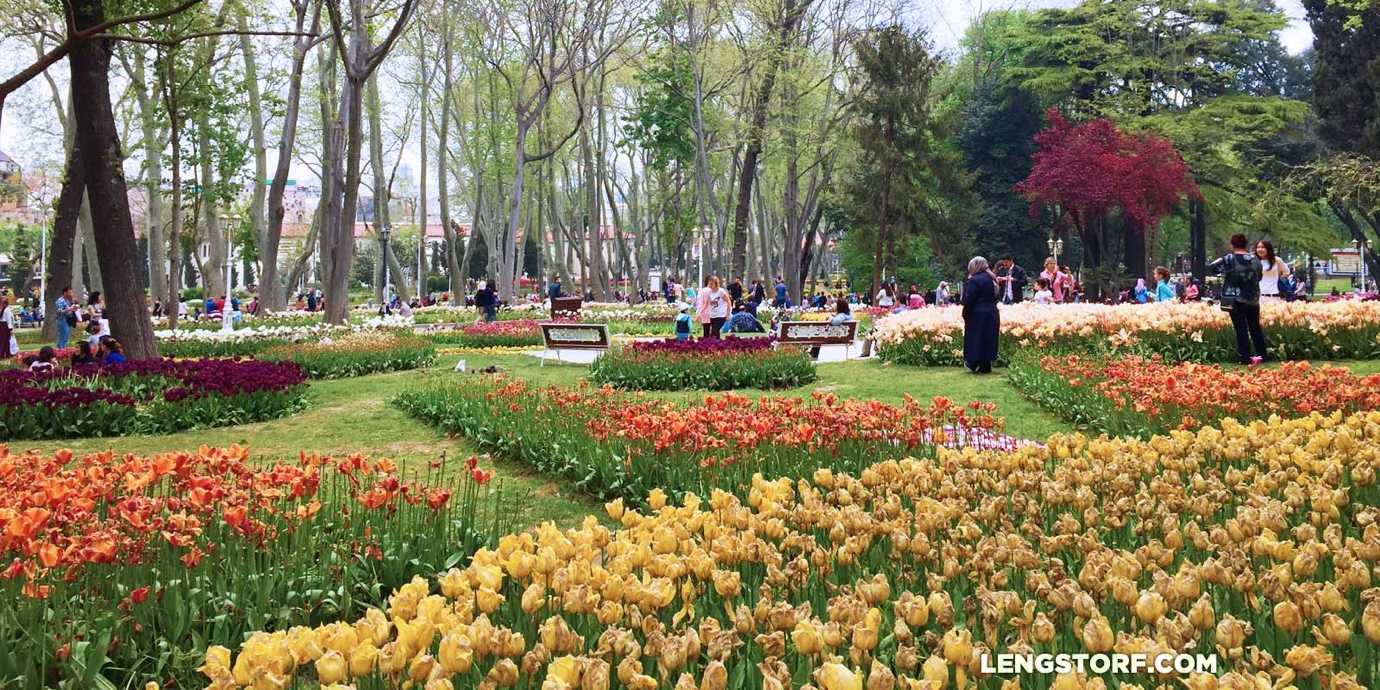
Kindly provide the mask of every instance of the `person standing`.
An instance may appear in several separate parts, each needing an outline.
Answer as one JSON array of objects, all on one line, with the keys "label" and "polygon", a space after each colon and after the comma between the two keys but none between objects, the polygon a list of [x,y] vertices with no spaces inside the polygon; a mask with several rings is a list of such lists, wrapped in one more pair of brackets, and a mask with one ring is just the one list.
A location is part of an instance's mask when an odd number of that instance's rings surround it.
[{"label": "person standing", "polygon": [[991,373],[992,365],[997,360],[999,344],[999,323],[998,297],[1001,286],[984,257],[978,256],[969,261],[968,276],[962,288],[961,299],[964,324],[964,358],[967,369],[972,373],[983,374]]},{"label": "person standing", "polygon": [[947,281],[940,281],[937,286],[935,292],[935,302],[936,306],[949,306],[950,300],[949,285]]},{"label": "person standing", "polygon": [[1068,297],[1072,282],[1072,276],[1060,270],[1058,265],[1053,257],[1048,257],[1045,262],[1044,267],[1038,277],[1047,280],[1054,302],[1059,303],[1065,302]]},{"label": "person standing", "polygon": [[0,359],[5,359],[17,355],[18,350],[17,341],[14,337],[14,333],[17,328],[17,318],[6,294],[0,291]]},{"label": "person standing", "polygon": [[484,322],[494,322],[496,318],[497,297],[492,288],[487,285],[486,281],[479,281],[477,289],[474,297],[474,303],[481,311]]},{"label": "person standing", "polygon": [[1272,243],[1262,239],[1255,244],[1255,254],[1261,265],[1261,274],[1259,288],[1261,300],[1278,300],[1282,298],[1281,289],[1281,281],[1290,275],[1290,271],[1287,265],[1276,257]]},{"label": "person standing", "polygon": [[883,283],[880,288],[875,298],[874,304],[879,308],[890,309],[895,306],[895,301],[892,289],[890,285]]},{"label": "person standing", "polygon": [[734,278],[727,287],[728,292],[733,304],[740,304],[743,300],[744,290],[741,278]]},{"label": "person standing", "polygon": [[718,276],[710,276],[707,280],[704,288],[698,292],[696,300],[698,321],[702,324],[704,338],[718,338],[725,322],[729,315],[730,302],[727,291],[721,288]]},{"label": "person standing", "polygon": [[999,293],[1001,302],[1005,304],[1020,303],[1023,299],[1023,291],[1027,281],[1024,269],[1014,263],[1014,259],[1009,255],[1004,257],[999,261],[997,269],[994,274],[1000,289]]},{"label": "person standing", "polygon": [[788,289],[783,278],[778,276],[776,282],[774,290],[775,294],[775,298],[773,302],[773,307],[780,309],[785,308],[789,306],[788,293]]},{"label": "person standing", "polygon": [[79,309],[75,301],[71,286],[64,286],[62,291],[55,304],[57,323],[57,348],[62,349],[67,347],[71,337],[72,329],[76,327],[79,322]]},{"label": "person standing", "polygon": [[1159,303],[1172,303],[1176,301],[1178,297],[1178,292],[1171,280],[1171,276],[1168,268],[1163,266],[1155,267],[1156,285],[1155,301]]},{"label": "person standing", "polygon": [[1235,331],[1239,361],[1244,364],[1258,365],[1267,358],[1267,344],[1260,322],[1260,287],[1262,264],[1258,257],[1247,255],[1247,238],[1241,234],[1234,234],[1230,240],[1232,251],[1209,264],[1208,270],[1223,276],[1222,309],[1228,311]]},{"label": "person standing", "polygon": [[563,296],[561,281],[558,275],[552,275],[550,282],[547,289],[547,295],[549,299],[554,300]]}]

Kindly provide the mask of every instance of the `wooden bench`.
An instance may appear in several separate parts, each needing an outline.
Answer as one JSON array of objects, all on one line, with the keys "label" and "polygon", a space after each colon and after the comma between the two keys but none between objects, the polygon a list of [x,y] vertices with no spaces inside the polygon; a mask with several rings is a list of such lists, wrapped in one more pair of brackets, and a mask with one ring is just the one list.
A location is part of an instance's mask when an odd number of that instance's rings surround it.
[{"label": "wooden bench", "polygon": [[542,332],[545,350],[538,355],[543,367],[547,358],[553,355],[558,362],[590,363],[609,348],[610,341],[607,324],[595,324],[560,322],[545,322],[538,324]]},{"label": "wooden bench", "polygon": [[783,321],[778,324],[777,344],[800,345],[818,347],[817,361],[829,362],[846,361],[856,340],[858,321],[851,321],[835,324],[825,321]]},{"label": "wooden bench", "polygon": [[580,312],[582,305],[582,298],[578,297],[558,297],[551,300],[551,306],[552,318],[577,318]]}]

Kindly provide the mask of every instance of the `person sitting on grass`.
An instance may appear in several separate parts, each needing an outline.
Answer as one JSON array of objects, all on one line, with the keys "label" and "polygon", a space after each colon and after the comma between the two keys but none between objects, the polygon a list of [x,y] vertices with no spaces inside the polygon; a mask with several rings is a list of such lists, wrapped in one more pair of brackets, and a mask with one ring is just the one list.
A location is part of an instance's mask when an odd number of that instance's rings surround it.
[{"label": "person sitting on grass", "polygon": [[126,361],[121,344],[111,336],[104,336],[101,341],[102,361],[102,365],[107,366],[122,363]]},{"label": "person sitting on grass", "polygon": [[74,367],[95,365],[99,363],[93,352],[91,345],[88,341],[80,341],[77,345],[77,352],[73,354],[70,360],[70,366]]},{"label": "person sitting on grass", "polygon": [[732,314],[725,323],[721,331],[722,334],[737,333],[762,333],[766,331],[752,314],[748,313],[744,304],[740,302],[734,306]]},{"label": "person sitting on grass", "polygon": [[55,366],[56,354],[54,349],[50,346],[44,346],[40,350],[36,358],[30,364],[28,369],[32,372],[49,372],[54,370]]},{"label": "person sitting on grass", "polygon": [[690,338],[692,327],[692,321],[689,312],[689,306],[681,303],[675,322],[675,336],[677,341],[686,341]]}]

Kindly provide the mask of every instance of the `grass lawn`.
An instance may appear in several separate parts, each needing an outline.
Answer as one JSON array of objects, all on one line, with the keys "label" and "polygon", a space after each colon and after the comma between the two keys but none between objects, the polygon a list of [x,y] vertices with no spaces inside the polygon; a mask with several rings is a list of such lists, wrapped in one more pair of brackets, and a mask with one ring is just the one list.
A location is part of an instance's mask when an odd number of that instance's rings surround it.
[{"label": "grass lawn", "polygon": [[[12,442],[13,449],[49,452],[66,447],[78,452],[114,451],[141,454],[190,449],[203,445],[249,445],[253,457],[266,461],[295,459],[301,451],[337,455],[361,453],[417,465],[442,457],[463,458],[475,452],[464,438],[448,438],[387,404],[400,390],[425,377],[479,376],[474,370],[496,365],[501,371],[543,384],[575,385],[584,377],[587,367],[555,364],[540,367],[537,358],[520,354],[449,354],[441,357],[435,367],[422,371],[387,373],[351,379],[311,382],[311,408],[289,418],[249,425],[197,430],[172,435]],[[816,390],[833,392],[843,397],[897,402],[906,394],[922,401],[941,394],[960,404],[975,400],[994,402],[1012,435],[1037,439],[1073,429],[1069,425],[1022,396],[1000,373],[990,376],[974,376],[958,368],[923,368],[889,365],[869,360],[820,365],[817,383],[771,394],[805,396]],[[518,463],[496,458],[487,464],[498,471],[501,490],[515,495],[503,504],[520,506],[521,514],[510,517],[518,524],[532,524],[549,519],[565,525],[576,523],[587,514],[600,512],[593,501]],[[1380,373],[1380,361],[1341,363],[1362,374]],[[689,400],[702,396],[703,392],[649,393],[672,400]],[[470,373],[453,372],[456,362],[464,357]]]}]

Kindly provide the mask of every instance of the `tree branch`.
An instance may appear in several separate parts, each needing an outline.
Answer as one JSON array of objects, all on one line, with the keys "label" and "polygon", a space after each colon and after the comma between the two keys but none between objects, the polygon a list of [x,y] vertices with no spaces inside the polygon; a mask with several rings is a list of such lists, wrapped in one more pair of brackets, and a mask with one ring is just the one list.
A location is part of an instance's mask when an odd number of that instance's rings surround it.
[{"label": "tree branch", "polygon": [[251,31],[226,30],[222,31],[214,31],[202,32],[166,39],[155,39],[112,34],[102,34],[91,37],[97,39],[105,39],[160,46],[173,46],[199,38],[230,35],[237,36],[283,36],[316,38],[319,34],[288,31]]}]

